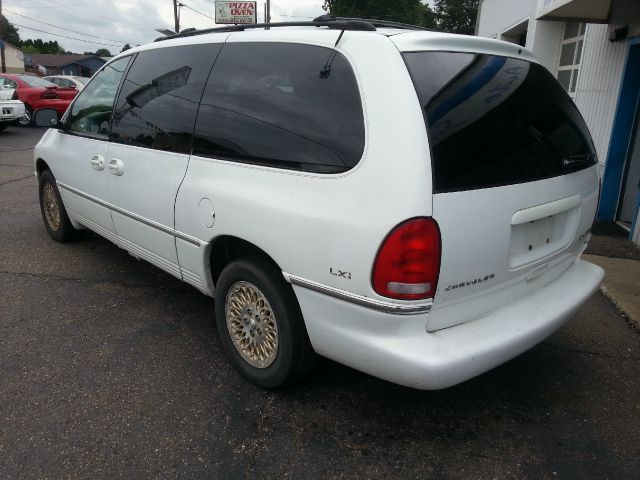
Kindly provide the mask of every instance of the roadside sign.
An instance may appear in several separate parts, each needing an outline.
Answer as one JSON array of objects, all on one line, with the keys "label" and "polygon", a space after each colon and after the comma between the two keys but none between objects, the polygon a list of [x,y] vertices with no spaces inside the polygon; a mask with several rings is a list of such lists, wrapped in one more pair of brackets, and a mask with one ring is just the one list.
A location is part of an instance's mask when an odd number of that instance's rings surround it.
[{"label": "roadside sign", "polygon": [[219,1],[215,1],[215,20],[216,24],[252,24],[257,23],[257,1],[247,2]]}]

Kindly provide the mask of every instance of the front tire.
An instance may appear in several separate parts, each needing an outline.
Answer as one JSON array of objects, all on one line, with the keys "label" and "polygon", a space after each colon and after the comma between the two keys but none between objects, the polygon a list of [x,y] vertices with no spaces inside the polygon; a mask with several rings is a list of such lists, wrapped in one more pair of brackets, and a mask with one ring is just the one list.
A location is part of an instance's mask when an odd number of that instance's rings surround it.
[{"label": "front tire", "polygon": [[78,232],[73,226],[68,216],[57,187],[55,179],[50,170],[45,170],[39,176],[39,194],[40,206],[43,220],[48,233],[51,238],[58,242],[64,243],[72,240],[77,237]]},{"label": "front tire", "polygon": [[215,306],[216,323],[225,349],[233,364],[247,379],[264,388],[277,388],[296,381],[308,373],[313,366],[316,356],[310,344],[300,309],[291,286],[284,279],[279,269],[266,259],[256,256],[246,256],[230,263],[222,272],[216,285]]}]

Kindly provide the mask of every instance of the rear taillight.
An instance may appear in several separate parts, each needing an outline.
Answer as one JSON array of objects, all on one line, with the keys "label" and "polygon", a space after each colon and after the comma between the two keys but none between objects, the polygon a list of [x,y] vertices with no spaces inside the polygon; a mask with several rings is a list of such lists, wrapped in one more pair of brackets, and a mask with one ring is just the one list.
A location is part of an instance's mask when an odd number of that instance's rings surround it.
[{"label": "rear taillight", "polygon": [[57,93],[54,92],[50,90],[48,90],[44,92],[40,95],[41,100],[42,99],[60,99],[60,98]]},{"label": "rear taillight", "polygon": [[372,283],[375,292],[386,297],[409,300],[430,298],[434,296],[436,290],[439,273],[441,250],[440,232],[436,221],[431,218],[415,218],[402,223],[396,227],[387,235],[378,252],[373,268]]},{"label": "rear taillight", "polygon": [[19,100],[19,98],[17,90],[14,90],[11,100]]}]

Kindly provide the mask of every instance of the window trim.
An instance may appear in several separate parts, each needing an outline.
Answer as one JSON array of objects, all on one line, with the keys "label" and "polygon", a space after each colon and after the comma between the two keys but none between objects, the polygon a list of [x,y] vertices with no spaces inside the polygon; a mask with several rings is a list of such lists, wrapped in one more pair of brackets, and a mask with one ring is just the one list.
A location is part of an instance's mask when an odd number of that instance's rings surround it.
[{"label": "window trim", "polygon": [[[569,86],[566,91],[575,103],[576,97],[578,80],[579,82],[580,68],[584,51],[586,32],[586,24],[578,21],[578,31],[577,35],[569,38],[564,39],[568,24],[574,22],[565,22],[562,31],[561,40],[558,52],[557,69],[556,78],[559,82],[559,73],[565,71],[570,71]],[[571,44],[575,44],[575,49],[573,53],[573,59],[571,64],[560,66],[563,47]],[[580,51],[580,59],[577,64],[576,62],[579,44],[582,43]],[[574,82],[574,70],[575,72],[575,81]]]}]

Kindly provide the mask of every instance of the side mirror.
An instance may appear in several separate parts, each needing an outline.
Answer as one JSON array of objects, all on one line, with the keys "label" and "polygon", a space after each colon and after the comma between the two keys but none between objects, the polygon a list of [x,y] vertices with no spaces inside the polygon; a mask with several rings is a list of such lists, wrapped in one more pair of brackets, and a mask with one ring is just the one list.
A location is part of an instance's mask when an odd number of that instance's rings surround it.
[{"label": "side mirror", "polygon": [[43,108],[45,109],[40,109],[35,112],[33,118],[33,122],[36,126],[41,127],[46,127],[55,128],[59,127],[59,118],[58,113],[55,109],[47,108]]}]

